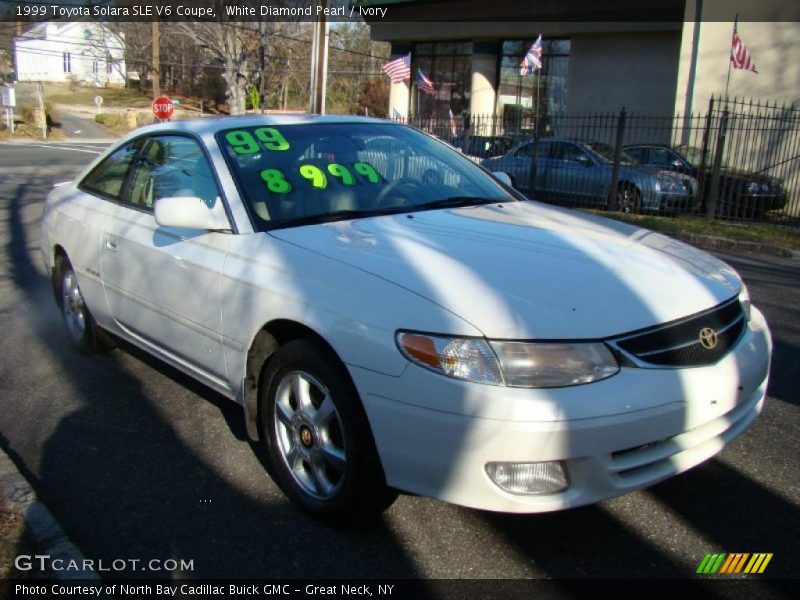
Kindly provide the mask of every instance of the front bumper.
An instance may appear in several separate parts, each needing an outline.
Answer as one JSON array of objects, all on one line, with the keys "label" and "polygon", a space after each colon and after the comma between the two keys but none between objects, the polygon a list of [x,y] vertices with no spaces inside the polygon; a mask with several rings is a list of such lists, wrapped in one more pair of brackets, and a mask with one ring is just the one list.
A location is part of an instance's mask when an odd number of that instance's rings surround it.
[{"label": "front bumper", "polygon": [[[351,372],[365,405],[389,486],[475,508],[516,513],[545,512],[588,504],[646,487],[692,467],[714,456],[753,422],[763,407],[769,370],[771,338],[762,314],[754,308],[749,325],[733,350],[713,366],[676,369],[623,368],[619,374],[601,382],[567,388],[540,390],[499,387],[461,382],[410,365],[399,378],[351,367]],[[490,461],[513,462],[562,461],[571,485],[561,493],[524,496],[507,493],[492,482],[484,468]]]}]

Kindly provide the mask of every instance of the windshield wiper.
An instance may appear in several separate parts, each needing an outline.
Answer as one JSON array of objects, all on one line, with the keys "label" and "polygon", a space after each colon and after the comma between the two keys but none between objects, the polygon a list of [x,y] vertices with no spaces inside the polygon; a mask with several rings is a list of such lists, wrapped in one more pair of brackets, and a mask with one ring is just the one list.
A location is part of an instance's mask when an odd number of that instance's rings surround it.
[{"label": "windshield wiper", "polygon": [[492,198],[469,196],[455,196],[429,202],[413,206],[414,210],[422,210],[444,208],[452,208],[487,204],[514,201],[514,198]]}]

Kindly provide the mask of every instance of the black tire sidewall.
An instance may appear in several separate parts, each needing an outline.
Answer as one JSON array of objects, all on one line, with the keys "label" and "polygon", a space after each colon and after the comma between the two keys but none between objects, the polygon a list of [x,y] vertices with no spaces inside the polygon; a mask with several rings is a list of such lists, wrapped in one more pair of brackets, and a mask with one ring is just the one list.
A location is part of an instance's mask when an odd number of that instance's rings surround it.
[{"label": "black tire sidewall", "polygon": [[[259,388],[259,416],[262,438],[266,443],[273,474],[279,486],[287,496],[309,512],[318,515],[348,514],[355,513],[370,502],[370,497],[375,491],[385,487],[383,475],[372,438],[368,422],[354,386],[337,359],[307,340],[294,340],[281,347],[271,356],[262,369]],[[302,489],[292,476],[282,457],[275,431],[275,393],[278,385],[285,374],[294,370],[306,371],[327,388],[339,414],[342,425],[347,464],[342,487],[333,498],[323,500],[312,496]]]},{"label": "black tire sidewall", "polygon": [[77,278],[69,260],[63,256],[59,256],[55,258],[54,279],[54,288],[56,293],[59,310],[61,314],[61,321],[72,344],[80,351],[86,354],[90,354],[98,351],[98,345],[96,335],[96,328],[93,317],[85,303],[85,298],[82,309],[85,326],[83,333],[80,340],[76,339],[69,330],[66,321],[65,309],[63,303],[63,285],[64,279],[68,272],[72,272],[73,277]]}]

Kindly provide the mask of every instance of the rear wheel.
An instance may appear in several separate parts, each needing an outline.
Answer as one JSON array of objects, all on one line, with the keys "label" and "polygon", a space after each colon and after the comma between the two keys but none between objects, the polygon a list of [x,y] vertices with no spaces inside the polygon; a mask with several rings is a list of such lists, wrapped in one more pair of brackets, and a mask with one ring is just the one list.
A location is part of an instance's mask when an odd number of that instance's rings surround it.
[{"label": "rear wheel", "polygon": [[396,494],[387,488],[367,419],[349,375],[330,352],[306,340],[294,340],[279,348],[265,364],[262,373],[260,391],[260,416],[262,428],[268,447],[271,465],[278,483],[287,496],[309,512],[320,515],[349,515],[380,512],[394,500]]}]

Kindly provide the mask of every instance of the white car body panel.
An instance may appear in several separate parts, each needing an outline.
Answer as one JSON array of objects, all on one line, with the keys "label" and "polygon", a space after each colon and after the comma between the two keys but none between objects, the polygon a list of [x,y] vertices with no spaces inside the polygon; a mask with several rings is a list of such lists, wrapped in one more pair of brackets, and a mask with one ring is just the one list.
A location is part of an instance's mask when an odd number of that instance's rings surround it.
[{"label": "white car body panel", "polygon": [[[272,235],[396,282],[470,322],[490,339],[597,339],[663,323],[713,307],[737,293],[740,285],[736,274],[721,261],[667,238],[603,219],[579,216],[564,210],[527,202],[423,212],[410,219],[405,214],[313,227],[278,230]],[[352,243],[354,239],[370,240],[369,244]]]},{"label": "white car body panel", "polygon": [[[57,246],[64,249],[75,269],[83,295],[98,323],[242,404],[248,352],[262,327],[279,319],[302,324],[326,340],[347,367],[367,413],[388,483],[401,489],[473,507],[512,512],[539,512],[586,504],[650,485],[708,459],[749,426],[763,407],[772,341],[764,318],[756,309],[736,346],[715,365],[686,368],[621,368],[618,374],[596,383],[555,389],[527,389],[471,383],[449,378],[407,361],[394,342],[398,330],[511,340],[598,340],[665,323],[715,307],[739,294],[742,284],[735,271],[716,258],[661,235],[605,219],[531,202],[424,211],[256,232],[213,133],[221,129],[266,123],[263,117],[159,124],[134,133],[188,132],[202,140],[216,173],[232,232],[205,232],[159,227],[151,213],[135,210],[78,190],[75,184],[56,188],[48,198],[42,221],[42,250],[49,269]],[[484,468],[488,461],[549,461],[561,461],[568,469],[571,485],[564,493],[525,497],[504,492],[489,479]],[[325,117],[269,117],[269,124],[312,123]],[[342,123],[361,119],[329,117]],[[615,454],[641,445],[633,454]]]},{"label": "white car body panel", "polygon": [[118,205],[106,225],[107,234],[103,246],[103,279],[108,301],[117,324],[131,335],[159,345],[176,356],[221,381],[228,380],[223,349],[221,313],[221,280],[226,252],[231,236],[222,233],[159,227],[152,213],[142,212]]}]

